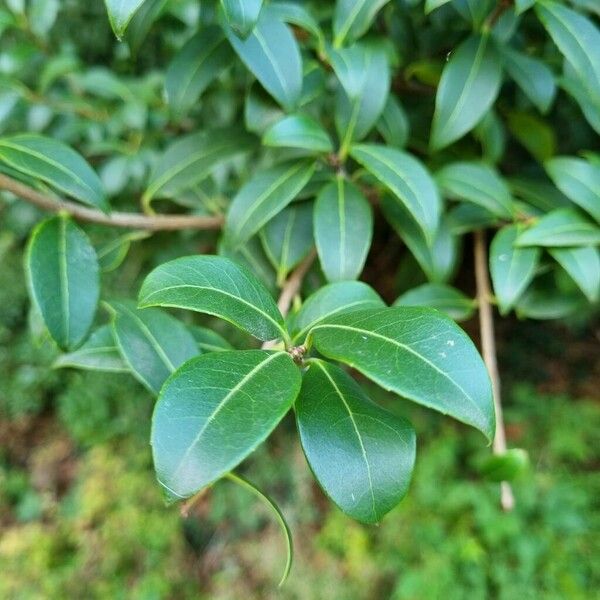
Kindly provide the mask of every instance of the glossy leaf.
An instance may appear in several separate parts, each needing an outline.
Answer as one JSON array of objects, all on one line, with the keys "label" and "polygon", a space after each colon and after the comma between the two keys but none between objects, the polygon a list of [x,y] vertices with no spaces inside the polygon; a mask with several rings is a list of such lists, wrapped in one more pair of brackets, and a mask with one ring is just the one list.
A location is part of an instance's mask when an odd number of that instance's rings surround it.
[{"label": "glossy leaf", "polygon": [[535,9],[538,16],[555,43],[574,69],[579,79],[591,94],[600,99],[600,31],[591,20],[579,13],[557,2],[546,0],[537,2]]},{"label": "glossy leaf", "polygon": [[206,177],[216,165],[252,148],[253,137],[236,129],[225,129],[205,130],[180,138],[169,146],[157,162],[144,195],[145,204],[157,196],[166,197],[173,196],[198,183]]},{"label": "glossy leaf", "polygon": [[205,89],[222,71],[232,63],[234,54],[221,29],[215,24],[202,29],[187,42],[176,55],[168,67],[165,77],[165,88],[167,101],[175,113],[182,114],[186,112],[194,106]]},{"label": "glossy leaf", "polygon": [[452,320],[434,310],[414,307],[395,307],[356,311],[331,318],[313,327],[309,335],[316,349],[326,357],[344,362],[362,373],[384,388],[473,426],[483,432],[490,441],[494,436],[495,420],[490,379],[482,360],[470,339]]},{"label": "glossy leaf", "polygon": [[215,331],[206,327],[196,326],[188,327],[201,353],[229,350],[234,350],[234,348],[228,341]]},{"label": "glossy leaf", "polygon": [[144,231],[134,231],[120,236],[115,239],[108,242],[99,247],[97,253],[99,265],[103,272],[109,272],[114,270],[120,266],[126,257],[132,242],[139,241],[148,238],[150,234]]},{"label": "glossy leaf", "polygon": [[221,0],[225,16],[229,25],[239,35],[244,38],[248,36],[255,26],[262,8],[262,0]]},{"label": "glossy leaf", "polygon": [[384,515],[397,505],[407,492],[415,461],[416,441],[414,430],[408,421],[396,416],[373,403],[357,383],[341,368],[320,360],[312,359],[308,370],[303,377],[301,391],[295,404],[297,423],[303,449],[312,471],[325,492],[344,513],[364,523],[378,523]]},{"label": "glossy leaf", "polygon": [[457,289],[445,284],[435,283],[427,283],[407,291],[403,294],[394,302],[394,306],[417,306],[433,308],[443,312],[456,321],[467,320],[475,313],[476,302]]},{"label": "glossy leaf", "polygon": [[278,279],[280,283],[284,280],[286,276],[310,251],[313,245],[313,205],[307,201],[289,206],[268,222],[261,232],[261,240],[266,253],[278,273]]},{"label": "glossy leaf", "polygon": [[151,441],[157,478],[170,499],[186,498],[225,475],[233,469],[264,441],[290,408],[299,391],[301,382],[300,371],[287,353],[250,350],[244,351],[210,353],[188,361],[165,383],[154,411]]},{"label": "glossy leaf", "polygon": [[269,9],[279,20],[296,26],[312,34],[322,49],[324,43],[324,37],[318,22],[313,15],[308,9],[292,0],[288,2],[284,1],[280,1],[270,4]]},{"label": "glossy leaf", "polygon": [[297,104],[302,91],[302,61],[298,45],[288,26],[279,20],[276,14],[272,13],[267,6],[261,10],[259,20],[249,36],[243,40],[238,37],[230,30],[226,32],[229,41],[240,58],[269,94],[287,110],[292,110]]},{"label": "glossy leaf", "polygon": [[409,154],[396,149],[383,146],[362,144],[353,146],[350,153],[352,157],[362,165],[385,186],[404,207],[414,219],[428,241],[432,239],[439,224],[441,208],[441,203],[435,183],[425,167],[416,159]]},{"label": "glossy leaf", "polygon": [[54,139],[34,134],[21,134],[8,137],[0,138],[0,164],[4,163],[17,172],[44,182],[57,191],[73,198],[85,204],[99,208],[106,213],[110,211],[100,179],[81,155],[61,142]]},{"label": "glossy leaf", "polygon": [[263,137],[263,144],[267,146],[278,147],[285,147],[298,148],[316,152],[325,153],[333,152],[333,145],[329,136],[320,124],[310,117],[298,114],[288,116],[275,124],[267,130]]},{"label": "glossy leaf", "polygon": [[329,184],[322,189],[317,198],[314,213],[314,235],[321,267],[328,281],[335,281],[356,279],[362,271],[371,243],[373,228],[373,217],[370,205],[359,189],[342,177],[338,177],[337,181]]},{"label": "glossy leaf", "polygon": [[495,294],[501,314],[507,314],[514,306],[520,297],[527,288],[534,276],[540,260],[541,252],[539,248],[523,248],[515,246],[516,241],[523,229],[521,225],[511,225],[503,228],[495,235],[490,246],[490,253],[489,260],[491,277]]},{"label": "glossy leaf", "polygon": [[553,73],[545,63],[540,60],[530,57],[525,54],[506,47],[502,49],[503,64],[508,73],[534,105],[543,113],[547,112],[552,104],[556,95],[556,82]]},{"label": "glossy leaf", "polygon": [[585,295],[591,303],[597,302],[600,296],[600,252],[597,248],[589,247],[583,247],[579,248],[550,248],[549,251],[553,257],[569,275]]},{"label": "glossy leaf", "polygon": [[390,0],[337,0],[334,13],[333,20],[334,45],[339,47],[347,41],[353,41],[365,33],[370,26],[379,11]]},{"label": "glossy leaf", "polygon": [[67,217],[57,216],[40,223],[34,230],[29,241],[26,257],[26,269],[31,297],[40,313],[51,336],[61,349],[75,349],[85,338],[92,324],[98,303],[100,289],[98,261],[94,249],[85,233]]},{"label": "glossy leaf", "polygon": [[443,194],[449,197],[474,203],[486,209],[496,216],[511,219],[513,210],[510,190],[504,181],[493,168],[483,163],[473,162],[457,162],[446,165],[435,174],[435,178]]},{"label": "glossy leaf", "polygon": [[571,200],[587,212],[600,223],[600,166],[579,158],[569,157],[556,157],[545,164],[546,170],[558,188]]},{"label": "glossy leaf", "polygon": [[192,336],[183,324],[169,314],[157,309],[137,310],[133,302],[110,302],[110,308],[114,311],[113,334],[121,354],[135,377],[153,393],[158,394],[164,382],[182,363],[198,354],[197,346]]},{"label": "glossy leaf", "polygon": [[482,118],[494,102],[500,89],[502,72],[500,57],[487,35],[473,35],[463,42],[452,54],[444,69],[436,97],[436,103],[430,143],[433,150],[438,150],[457,140],[473,128]]},{"label": "glossy leaf", "polygon": [[451,232],[456,235],[460,235],[480,229],[486,229],[494,226],[498,224],[499,218],[486,209],[478,205],[469,203],[460,203],[455,207],[449,211],[448,216]]},{"label": "glossy leaf", "polygon": [[237,193],[232,202],[228,212],[225,232],[230,246],[238,247],[245,242],[291,202],[308,182],[314,172],[315,164],[311,161],[301,161],[295,160],[256,172]]},{"label": "glossy leaf", "polygon": [[108,14],[111,26],[117,38],[121,39],[129,23],[135,14],[140,8],[145,1],[146,0],[104,0]]},{"label": "glossy leaf", "polygon": [[540,209],[545,212],[558,208],[567,207],[571,205],[569,200],[548,180],[535,178],[518,177],[514,177],[507,180],[513,193],[530,204]]},{"label": "glossy leaf", "polygon": [[58,357],[54,364],[54,368],[62,368],[69,367],[88,370],[111,372],[129,372],[129,368],[120,355],[119,350],[113,336],[111,325],[104,325],[94,331],[82,346],[72,352],[64,354]]},{"label": "glossy leaf", "polygon": [[261,340],[271,340],[285,335],[283,319],[274,301],[269,293],[250,271],[226,258],[215,256],[190,256],[173,260],[154,269],[145,279],[139,295],[139,303],[140,307],[158,306],[188,309],[220,317],[247,331]]},{"label": "glossy leaf", "polygon": [[294,333],[293,339],[295,343],[303,341],[309,330],[324,319],[341,313],[370,308],[385,308],[385,303],[377,293],[365,283],[358,281],[343,281],[325,285],[307,298],[296,315],[291,320],[290,330]]},{"label": "glossy leaf", "polygon": [[554,247],[577,246],[588,246],[600,244],[600,228],[588,220],[579,211],[569,208],[551,211],[541,218],[537,222],[518,237],[516,244],[520,246],[539,246]]}]

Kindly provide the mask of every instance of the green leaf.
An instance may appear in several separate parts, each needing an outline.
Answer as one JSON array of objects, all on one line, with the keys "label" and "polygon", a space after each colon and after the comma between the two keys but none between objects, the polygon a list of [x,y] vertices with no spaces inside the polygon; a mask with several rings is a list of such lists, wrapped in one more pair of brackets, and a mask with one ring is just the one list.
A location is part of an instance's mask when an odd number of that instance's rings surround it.
[{"label": "green leaf", "polygon": [[511,189],[514,194],[535,207],[545,212],[558,208],[567,207],[571,205],[570,201],[548,180],[520,177],[513,177],[508,180]]},{"label": "green leaf", "polygon": [[295,160],[256,172],[242,187],[233,199],[228,212],[225,232],[229,244],[234,247],[238,247],[245,242],[291,202],[300,192],[309,181],[315,169],[315,163],[311,161]]},{"label": "green leaf", "polygon": [[527,452],[522,449],[517,448],[510,449],[499,455],[490,455],[482,463],[479,467],[480,473],[488,480],[497,482],[506,481],[513,481],[523,474],[529,466],[529,460]]},{"label": "green leaf", "polygon": [[151,233],[144,231],[134,231],[120,236],[113,240],[104,244],[99,248],[97,253],[99,265],[103,272],[109,272],[114,270],[120,266],[126,257],[132,242],[140,241],[149,237]]},{"label": "green leaf", "polygon": [[510,311],[527,288],[534,276],[540,260],[541,252],[539,248],[521,248],[515,246],[515,242],[523,230],[521,225],[511,225],[503,228],[495,235],[490,246],[490,270],[494,291],[501,314],[505,315]]},{"label": "green leaf", "polygon": [[214,24],[201,30],[188,41],[176,55],[168,67],[165,76],[165,87],[167,102],[176,114],[184,114],[196,104],[202,93],[213,80],[227,67],[233,62],[234,54],[221,29]]},{"label": "green leaf", "polygon": [[226,19],[231,28],[242,38],[246,38],[252,31],[257,23],[262,6],[262,0],[221,0],[222,5]]},{"label": "green leaf", "polygon": [[4,163],[17,172],[44,182],[54,189],[80,201],[85,204],[98,208],[107,213],[110,209],[101,182],[99,178],[82,156],[66,145],[54,139],[34,134],[22,134],[0,138],[0,163]]},{"label": "green leaf", "polygon": [[417,306],[433,308],[443,312],[456,321],[467,320],[475,313],[476,301],[468,297],[457,289],[445,284],[427,283],[412,289],[404,293],[394,302],[394,306]]},{"label": "green leaf", "polygon": [[61,349],[72,349],[78,346],[85,338],[93,321],[98,302],[100,290],[98,261],[94,249],[85,233],[67,217],[57,216],[40,223],[34,230],[31,236],[26,255],[26,269],[31,298],[39,311],[51,336]]},{"label": "green leaf", "polygon": [[356,279],[362,271],[371,243],[373,231],[373,221],[372,210],[367,200],[358,188],[344,178],[339,176],[336,181],[329,184],[322,189],[317,198],[314,213],[314,231],[317,250],[321,266],[328,281]]},{"label": "green leaf", "polygon": [[340,155],[345,156],[351,143],[364,138],[376,124],[384,109],[390,91],[390,72],[386,48],[381,44],[369,44],[357,44],[348,49],[332,50],[330,54],[332,65],[341,84],[336,97],[335,121],[340,141]]},{"label": "green leaf", "polygon": [[208,176],[216,165],[252,148],[254,139],[251,135],[241,132],[239,128],[228,128],[224,129],[205,130],[182,137],[170,145],[158,160],[150,178],[150,182],[144,194],[144,203],[148,204],[155,196],[171,197],[196,184]]},{"label": "green leaf", "polygon": [[198,349],[193,337],[183,324],[169,314],[157,309],[137,310],[133,302],[110,302],[109,307],[114,312],[113,327],[113,334],[121,354],[135,377],[153,393],[158,394],[164,382],[182,363],[198,354]]},{"label": "green leaf", "polygon": [[490,109],[477,125],[473,132],[474,136],[480,143],[482,147],[483,157],[484,160],[491,163],[496,163],[500,161],[504,155],[506,147],[506,132],[503,123],[494,110]]},{"label": "green leaf", "polygon": [[140,8],[145,1],[146,0],[104,0],[108,14],[109,20],[114,33],[119,40],[121,39],[131,20],[135,14]]},{"label": "green leaf", "polygon": [[541,218],[532,226],[520,234],[516,242],[517,246],[535,246],[554,247],[577,246],[590,246],[600,244],[600,228],[589,221],[577,210],[568,208],[552,210]]},{"label": "green leaf", "polygon": [[443,71],[437,94],[430,142],[432,149],[439,150],[460,138],[474,127],[483,117],[495,101],[500,88],[502,73],[500,56],[487,35],[471,35],[453,53]]},{"label": "green leaf", "polygon": [[527,151],[540,162],[546,161],[555,153],[557,145],[556,137],[554,129],[545,121],[533,114],[517,111],[510,111],[507,116],[507,122],[508,128],[512,134]]},{"label": "green leaf", "polygon": [[544,62],[530,57],[522,53],[501,45],[503,65],[508,73],[534,105],[543,113],[548,112],[556,95],[556,83],[554,75]]},{"label": "green leaf", "polygon": [[88,370],[111,372],[129,372],[129,368],[121,357],[116,343],[110,325],[104,325],[95,330],[81,347],[72,352],[64,354],[58,357],[54,364],[54,368],[62,368],[69,367]]},{"label": "green leaf", "polygon": [[494,4],[494,0],[453,0],[452,5],[455,10],[468,22],[471,23],[475,30],[479,30],[482,26],[486,18],[489,14]]},{"label": "green leaf", "polygon": [[515,6],[516,14],[519,15],[535,5],[536,1],[537,0],[515,0]]},{"label": "green leaf", "polygon": [[600,166],[579,158],[569,157],[557,157],[545,163],[545,168],[555,184],[567,197],[591,215],[594,219],[600,223]]},{"label": "green leaf", "polygon": [[486,209],[496,216],[511,219],[513,213],[511,196],[509,188],[494,168],[482,163],[465,161],[448,164],[435,174],[435,179],[444,195],[449,197],[474,203]]},{"label": "green leaf", "polygon": [[494,434],[495,420],[491,384],[485,365],[468,336],[449,318],[434,310],[414,307],[393,307],[357,311],[334,317],[313,327],[309,334],[317,350],[326,357],[346,363],[386,389],[471,425],[483,432],[491,442]]},{"label": "green leaf", "polygon": [[550,248],[549,252],[568,274],[582,291],[591,303],[597,302],[600,296],[600,253],[597,248],[589,247],[582,247],[580,248]]},{"label": "green leaf", "polygon": [[161,15],[169,0],[145,0],[128,25],[126,39],[134,55],[137,55],[139,49],[145,40],[153,24]]},{"label": "green leaf", "polygon": [[319,49],[324,47],[324,37],[317,21],[311,13],[303,6],[294,2],[284,2],[278,1],[269,5],[269,9],[279,20],[296,26],[312,34],[317,41]]},{"label": "green leaf", "polygon": [[[559,82],[561,87],[574,98],[590,126],[600,135],[600,96],[596,96],[590,93],[583,82],[581,82],[575,73],[565,73],[565,75]],[[565,66],[567,68],[568,62]]]},{"label": "green leaf", "polygon": [[538,287],[534,283],[523,295],[516,305],[515,312],[519,318],[523,318],[541,320],[550,320],[559,319],[571,316],[581,311],[585,308],[585,299],[579,294],[575,296],[567,294],[557,294],[555,290],[550,290]]},{"label": "green leaf", "polygon": [[286,338],[283,319],[271,295],[250,271],[226,258],[215,256],[190,256],[173,260],[154,269],[145,279],[139,295],[139,307],[159,306],[188,309],[216,316],[228,321],[264,341],[281,337]]},{"label": "green leaf", "polygon": [[209,328],[198,326],[192,326],[188,328],[194,339],[201,353],[229,350],[234,350],[234,347],[224,338],[219,334]]},{"label": "green leaf", "polygon": [[306,299],[298,312],[291,320],[290,329],[294,334],[293,339],[294,343],[302,342],[310,329],[324,319],[341,313],[370,308],[385,308],[385,303],[377,293],[365,283],[358,281],[344,281],[329,284],[322,287]]},{"label": "green leaf", "polygon": [[440,224],[432,242],[428,241],[410,214],[403,206],[388,195],[384,195],[381,199],[381,207],[385,217],[408,247],[431,282],[445,282],[450,278],[455,269],[458,256],[458,237],[452,233],[450,219],[443,219]]},{"label": "green leaf", "polygon": [[448,221],[450,225],[451,232],[455,235],[460,235],[480,229],[486,229],[497,225],[499,221],[498,217],[484,208],[475,204],[467,203],[460,203],[448,213]]},{"label": "green leaf", "polygon": [[263,144],[267,146],[278,147],[285,147],[298,148],[321,153],[328,153],[333,152],[333,145],[328,134],[322,126],[310,117],[303,115],[297,114],[288,116],[275,124],[267,130],[263,137]]},{"label": "green leaf", "polygon": [[302,90],[302,61],[298,45],[290,29],[266,6],[261,11],[258,22],[247,39],[243,40],[238,37],[230,30],[226,30],[226,34],[232,46],[240,58],[269,94],[288,111],[294,110],[299,100]]},{"label": "green leaf", "polygon": [[441,208],[441,203],[435,183],[425,167],[419,161],[409,154],[394,148],[371,144],[362,144],[352,146],[350,153],[353,158],[362,165],[376,178],[393,193],[394,198],[398,200],[414,219],[428,241],[432,240],[439,224]]},{"label": "green leaf", "polygon": [[410,124],[406,112],[395,96],[389,95],[385,106],[377,125],[377,129],[388,145],[403,148],[406,144],[408,140],[410,131]]},{"label": "green leaf", "polygon": [[238,248],[233,250],[221,239],[218,249],[218,254],[233,261],[245,267],[253,273],[266,287],[270,291],[275,291],[277,287],[276,274],[270,261],[265,252],[261,242],[259,236],[255,236]]},{"label": "green leaf", "polygon": [[173,374],[164,385],[154,411],[151,440],[157,478],[171,499],[187,498],[225,475],[233,469],[264,441],[287,412],[298,395],[301,383],[300,371],[287,353],[250,350],[210,353],[188,361]]},{"label": "green leaf", "polygon": [[230,471],[225,477],[250,491],[255,495],[269,507],[278,523],[284,536],[286,547],[286,561],[283,573],[278,586],[282,587],[289,575],[292,566],[293,558],[293,545],[291,532],[283,514],[273,499],[255,485],[244,478]]},{"label": "green leaf", "polygon": [[416,441],[414,430],[408,421],[396,416],[373,403],[357,383],[341,368],[321,360],[311,359],[308,370],[303,376],[301,392],[295,404],[297,423],[303,449],[312,471],[325,492],[345,514],[364,523],[378,523],[382,517],[399,503],[407,492],[415,461]]},{"label": "green leaf", "polygon": [[425,5],[424,10],[425,14],[428,14],[451,1],[452,0],[425,0]]},{"label": "green leaf", "polygon": [[544,0],[538,2],[535,8],[537,16],[542,22],[556,45],[572,66],[581,82],[593,96],[600,99],[600,32],[591,20],[575,11],[554,1]]},{"label": "green leaf", "polygon": [[310,251],[313,245],[313,204],[306,201],[289,206],[268,222],[261,232],[261,239],[265,252],[274,266],[277,270],[278,280],[281,285],[287,275]]},{"label": "green leaf", "polygon": [[333,19],[334,46],[339,47],[347,41],[351,41],[355,40],[364,34],[369,28],[377,13],[389,0],[337,0],[334,12]]}]

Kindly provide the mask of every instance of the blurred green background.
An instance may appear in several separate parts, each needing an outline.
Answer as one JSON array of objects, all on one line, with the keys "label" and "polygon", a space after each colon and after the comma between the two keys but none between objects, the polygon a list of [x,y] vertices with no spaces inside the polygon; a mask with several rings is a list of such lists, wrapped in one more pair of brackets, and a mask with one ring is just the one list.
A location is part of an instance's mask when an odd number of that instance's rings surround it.
[{"label": "blurred green background", "polygon": [[[229,482],[218,482],[183,519],[177,507],[165,507],[153,476],[148,435],[153,398],[130,377],[51,369],[56,350],[37,335],[35,323],[30,323],[22,266],[22,237],[35,213],[17,202],[0,210],[0,382],[0,598],[12,599],[230,599],[251,598],[314,599],[538,599],[586,599],[600,597],[600,512],[599,370],[597,344],[591,326],[579,330],[560,325],[506,321],[500,324],[499,338],[509,444],[529,452],[530,466],[514,485],[518,508],[508,515],[500,511],[498,485],[481,479],[476,464],[490,452],[478,432],[372,389],[373,396],[393,411],[408,414],[418,431],[419,449],[416,470],[408,497],[377,527],[366,527],[349,520],[327,501],[314,483],[297,442],[292,418],[285,420],[270,440],[241,469],[279,502],[294,532],[296,555],[291,577],[281,591],[276,588],[285,557],[281,535],[267,510],[251,494]],[[107,286],[115,293],[130,286],[144,255],[144,242]]]}]

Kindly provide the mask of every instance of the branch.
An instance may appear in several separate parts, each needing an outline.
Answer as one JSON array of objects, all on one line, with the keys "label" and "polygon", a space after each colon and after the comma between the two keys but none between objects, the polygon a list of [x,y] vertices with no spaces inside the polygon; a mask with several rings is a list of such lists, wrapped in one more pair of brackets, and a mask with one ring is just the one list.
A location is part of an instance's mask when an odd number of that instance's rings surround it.
[{"label": "branch", "polygon": [[[479,311],[480,333],[483,358],[491,378],[496,420],[496,430],[493,445],[494,454],[500,455],[506,453],[506,438],[501,401],[500,380],[497,362],[493,315],[492,307],[490,302],[491,292],[488,271],[488,262],[485,235],[483,231],[476,231],[474,236],[475,274]],[[509,511],[514,508],[515,502],[511,486],[504,480],[501,484],[501,505],[504,511]]]},{"label": "branch", "polygon": [[133,213],[113,212],[108,215],[98,210],[86,207],[76,203],[46,195],[12,178],[0,173],[0,188],[8,191],[41,209],[53,212],[65,211],[78,220],[118,227],[147,230],[151,231],[195,229],[202,230],[209,230],[220,229],[223,224],[223,218],[219,216],[165,215],[144,215],[140,213]]}]

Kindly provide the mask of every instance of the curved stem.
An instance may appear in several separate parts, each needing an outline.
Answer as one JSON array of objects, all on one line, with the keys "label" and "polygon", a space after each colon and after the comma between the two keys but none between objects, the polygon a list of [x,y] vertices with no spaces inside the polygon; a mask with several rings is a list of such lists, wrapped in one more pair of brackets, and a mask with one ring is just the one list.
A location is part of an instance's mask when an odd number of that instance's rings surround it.
[{"label": "curved stem", "polygon": [[0,173],[0,188],[8,191],[41,209],[53,212],[66,212],[74,218],[79,220],[111,226],[154,231],[183,230],[188,229],[209,230],[220,229],[223,224],[223,218],[218,216],[168,215],[147,215],[136,213],[113,212],[108,215],[98,210],[86,207],[76,203],[46,195],[10,177]]},{"label": "curved stem", "polygon": [[[493,315],[491,300],[492,295],[489,281],[487,252],[485,235],[484,231],[475,231],[474,238],[475,273],[479,311],[480,334],[483,358],[491,379],[496,419],[496,429],[493,444],[494,454],[500,455],[506,452],[506,438],[501,401],[500,380],[497,362]],[[506,512],[514,509],[515,501],[511,486],[504,480],[501,484],[501,506]]]}]

